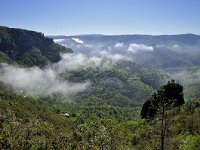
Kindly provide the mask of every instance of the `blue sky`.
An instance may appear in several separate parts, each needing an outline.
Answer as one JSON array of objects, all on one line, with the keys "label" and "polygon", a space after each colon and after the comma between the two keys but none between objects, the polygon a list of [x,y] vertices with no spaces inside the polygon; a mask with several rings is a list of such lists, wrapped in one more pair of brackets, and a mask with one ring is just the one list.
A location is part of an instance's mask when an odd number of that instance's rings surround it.
[{"label": "blue sky", "polygon": [[189,33],[200,34],[200,0],[0,0],[0,25],[34,30],[42,32],[47,35],[59,35],[92,34],[96,33],[105,34],[170,34]]}]

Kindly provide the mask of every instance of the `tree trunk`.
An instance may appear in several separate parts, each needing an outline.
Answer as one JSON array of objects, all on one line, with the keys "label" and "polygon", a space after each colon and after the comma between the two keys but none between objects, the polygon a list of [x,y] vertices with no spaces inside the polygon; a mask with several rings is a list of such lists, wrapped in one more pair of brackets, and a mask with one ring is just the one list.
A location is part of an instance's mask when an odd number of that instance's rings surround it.
[{"label": "tree trunk", "polygon": [[165,122],[165,107],[163,102],[162,107],[162,114],[161,118],[162,116],[161,129],[161,150],[164,150],[164,146],[165,136],[165,130],[164,128],[165,124],[164,126]]}]

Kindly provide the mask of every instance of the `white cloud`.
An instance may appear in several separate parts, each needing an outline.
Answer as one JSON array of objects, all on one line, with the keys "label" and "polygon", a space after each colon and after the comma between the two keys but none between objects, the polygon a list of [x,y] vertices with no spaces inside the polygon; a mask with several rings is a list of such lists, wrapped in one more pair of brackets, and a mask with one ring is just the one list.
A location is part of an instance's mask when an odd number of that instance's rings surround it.
[{"label": "white cloud", "polygon": [[98,57],[93,56],[89,57],[86,56],[82,54],[78,53],[69,53],[67,54],[62,54],[61,56],[61,60],[57,63],[53,64],[52,66],[54,70],[57,70],[57,72],[62,73],[67,71],[71,71],[76,70],[83,68],[95,67],[99,66],[102,62],[102,59]]},{"label": "white cloud", "polygon": [[132,60],[126,56],[123,55],[118,53],[112,54],[107,51],[103,50],[105,51],[99,51],[99,53],[102,58],[106,58],[112,62],[110,63],[115,63],[122,60]]},{"label": "white cloud", "polygon": [[181,49],[181,46],[177,45],[179,44],[175,44],[170,47],[173,49]]},{"label": "white cloud", "polygon": [[173,72],[166,72],[166,75],[172,79],[174,79],[181,82],[182,83],[186,85],[188,85],[200,82],[200,69],[193,71],[189,71],[185,69],[186,70],[183,70],[175,72],[171,73]]},{"label": "white cloud", "polygon": [[132,44],[129,44],[128,51],[134,53],[138,52],[139,51],[153,51],[154,50],[153,46],[149,46],[144,44],[130,43]]},{"label": "white cloud", "polygon": [[54,39],[53,41],[56,43],[66,47],[68,46],[65,44],[65,39]]},{"label": "white cloud", "polygon": [[124,43],[117,43],[113,46],[116,48],[122,48],[124,45]]},{"label": "white cloud", "polygon": [[108,55],[108,59],[109,58],[114,62],[116,62],[122,60],[129,60],[129,58],[120,54],[116,53],[117,54],[112,54]]},{"label": "white cloud", "polygon": [[173,44],[175,45],[156,45],[157,48],[165,48],[173,50],[179,50],[183,48],[179,45],[177,44]]},{"label": "white cloud", "polygon": [[111,54],[105,51],[101,51],[100,57],[94,56],[89,57],[82,54],[73,53],[61,54],[61,60],[58,62],[48,66],[44,69],[36,67],[26,68],[21,68],[17,66],[14,66],[6,64],[0,64],[0,82],[9,85],[18,90],[23,90],[27,95],[36,96],[40,95],[44,96],[54,94],[60,94],[65,96],[69,96],[72,94],[86,90],[90,86],[90,82],[86,81],[82,83],[73,83],[63,79],[59,76],[63,73],[67,75],[72,71],[74,71],[85,68],[89,68],[93,69],[97,68],[104,69],[108,69],[117,62],[124,59],[129,59],[121,54]]},{"label": "white cloud", "polygon": [[75,83],[69,82],[60,78],[60,77],[56,70],[53,70],[53,69],[49,67],[45,69],[41,69],[37,67],[27,68],[21,68],[16,66],[12,66],[7,64],[1,64],[1,72],[0,81],[4,83],[5,84],[10,85],[14,88],[23,90],[27,95],[34,96],[42,95],[43,96],[54,94],[60,94],[66,96],[80,92],[86,89],[90,84],[89,82],[79,83]]},{"label": "white cloud", "polygon": [[78,38],[71,38],[71,39],[80,44],[83,44],[84,42]]},{"label": "white cloud", "polygon": [[55,39],[53,40],[55,43],[59,43],[64,41],[66,39]]}]

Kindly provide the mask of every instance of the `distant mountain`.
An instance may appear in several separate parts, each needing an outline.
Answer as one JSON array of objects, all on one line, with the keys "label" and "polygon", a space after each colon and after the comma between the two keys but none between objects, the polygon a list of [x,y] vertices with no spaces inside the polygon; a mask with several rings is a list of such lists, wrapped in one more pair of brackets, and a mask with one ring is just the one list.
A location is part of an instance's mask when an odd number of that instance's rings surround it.
[{"label": "distant mountain", "polygon": [[151,68],[158,69],[162,69],[174,67],[183,67],[195,65],[199,65],[200,55],[200,36],[192,34],[182,34],[178,35],[160,35],[156,36],[150,35],[90,35],[68,36],[51,36],[56,42],[65,46],[71,48],[75,51],[88,55],[100,55],[119,54],[128,57],[133,60],[137,63],[142,64]]},{"label": "distant mountain", "polygon": [[[55,43],[52,38],[47,38],[41,33],[26,30],[9,28],[5,27],[0,27],[0,62],[3,63],[16,64],[27,67],[32,67],[32,73],[36,72],[32,66],[38,66],[42,68],[39,71],[41,75],[35,74],[36,80],[42,82],[46,81],[45,77],[50,79],[52,83],[58,84],[53,88],[58,88],[63,87],[59,90],[66,91],[68,90],[62,88],[69,88],[74,84],[69,84],[69,87],[67,87],[68,83],[84,83],[88,82],[91,84],[87,89],[72,96],[71,98],[80,103],[86,103],[90,104],[101,103],[117,106],[129,107],[134,106],[141,106],[144,100],[157,89],[164,83],[164,78],[158,73],[144,67],[145,66],[138,65],[131,61],[127,60],[119,55],[111,55],[103,57],[99,55],[99,57],[94,57],[86,56],[74,53],[73,55],[63,55],[63,53],[68,53],[73,51],[69,48],[65,48],[65,47]],[[79,38],[71,37],[69,43],[86,44],[79,39]],[[20,68],[10,68],[15,70],[15,76],[21,76],[21,72]],[[30,89],[38,91],[37,89],[42,87],[32,83],[35,87],[29,87]],[[29,76],[31,70],[22,70],[27,73],[23,78],[27,75]],[[44,85],[45,89],[41,89],[48,93],[48,85]],[[6,67],[5,66],[1,68],[1,73],[5,72]],[[44,69],[49,69],[53,76],[47,75],[48,71]],[[89,35],[95,37],[102,36],[100,35]],[[1,80],[4,84],[8,83],[2,79]],[[23,90],[29,90],[25,88],[20,85]],[[62,39],[57,39],[57,41],[62,41]],[[72,68],[76,65],[77,69]],[[33,91],[28,91],[29,93],[33,93]],[[9,85],[13,85],[9,81]],[[53,65],[46,65],[50,63]],[[31,83],[27,83],[28,86]]]},{"label": "distant mountain", "polygon": [[0,62],[5,62],[13,64],[17,64],[29,66],[42,66],[46,65],[51,62],[56,62],[60,60],[60,53],[65,53],[72,52],[72,50],[59,45],[53,42],[53,40],[49,38],[44,37],[44,34],[37,32],[20,29],[11,28],[0,26]]},{"label": "distant mountain", "polygon": [[[142,65],[161,73],[165,76],[166,79],[175,79],[182,84],[185,88],[184,92],[187,99],[199,98],[198,90],[200,90],[199,86],[200,82],[199,83],[200,76],[199,72],[200,60],[200,36],[192,34],[181,34],[179,35],[160,35],[156,36],[150,35],[89,35],[67,36],[52,36],[55,42],[64,46],[71,48],[76,52],[82,53],[89,56],[113,57],[116,56],[123,58],[126,60],[131,60],[137,64]],[[198,70],[192,71],[194,67]]]}]

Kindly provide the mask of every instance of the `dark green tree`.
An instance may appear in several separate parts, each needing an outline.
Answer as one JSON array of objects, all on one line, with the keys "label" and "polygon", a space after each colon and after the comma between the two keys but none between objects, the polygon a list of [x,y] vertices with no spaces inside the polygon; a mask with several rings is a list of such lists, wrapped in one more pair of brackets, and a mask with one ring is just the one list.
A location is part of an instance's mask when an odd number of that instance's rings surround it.
[{"label": "dark green tree", "polygon": [[144,103],[142,108],[141,113],[142,118],[146,118],[147,120],[151,120],[154,118],[158,111],[163,105],[164,103],[165,108],[170,107],[177,107],[182,105],[183,104],[184,104],[183,90],[183,86],[178,83],[175,82],[175,80],[170,80],[172,81],[168,81],[168,83],[160,88],[160,89],[147,99],[145,103]]},{"label": "dark green tree", "polygon": [[145,118],[149,120],[153,119],[157,113],[159,113],[161,118],[161,131],[160,136],[161,138],[160,143],[161,141],[160,147],[161,145],[161,150],[164,150],[165,146],[165,142],[166,134],[168,127],[168,121],[167,110],[171,109],[171,108],[179,106],[183,104],[184,104],[183,91],[183,87],[179,84],[174,81],[176,80],[172,80],[167,83],[167,84],[163,86],[146,101],[143,106],[141,113],[142,118]]}]

